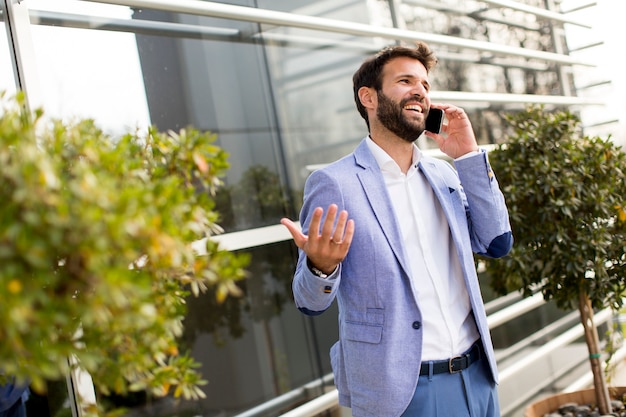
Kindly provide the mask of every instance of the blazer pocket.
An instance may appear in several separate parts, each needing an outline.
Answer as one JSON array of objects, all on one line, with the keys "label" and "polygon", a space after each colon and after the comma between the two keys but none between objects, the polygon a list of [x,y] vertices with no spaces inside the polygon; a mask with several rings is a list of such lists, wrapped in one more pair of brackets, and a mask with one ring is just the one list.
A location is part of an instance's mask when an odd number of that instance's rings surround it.
[{"label": "blazer pocket", "polygon": [[360,323],[349,322],[345,322],[344,329],[344,337],[348,340],[376,344],[381,343],[383,327],[380,325],[372,325]]}]

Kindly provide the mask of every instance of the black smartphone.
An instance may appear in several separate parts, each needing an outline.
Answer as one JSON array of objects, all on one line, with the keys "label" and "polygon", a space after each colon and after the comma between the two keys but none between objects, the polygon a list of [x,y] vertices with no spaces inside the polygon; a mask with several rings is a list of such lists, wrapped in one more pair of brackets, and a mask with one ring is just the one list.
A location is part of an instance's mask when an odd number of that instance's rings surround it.
[{"label": "black smartphone", "polygon": [[428,115],[425,122],[425,130],[433,133],[440,134],[441,128],[443,121],[444,111],[440,109],[436,108],[430,108]]}]

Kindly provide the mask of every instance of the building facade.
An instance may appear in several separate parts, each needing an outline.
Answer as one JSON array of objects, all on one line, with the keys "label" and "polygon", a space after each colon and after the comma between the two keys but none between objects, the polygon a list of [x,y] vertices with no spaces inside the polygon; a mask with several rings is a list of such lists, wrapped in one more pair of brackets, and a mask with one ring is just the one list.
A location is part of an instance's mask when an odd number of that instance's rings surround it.
[{"label": "building facade", "polygon": [[[352,94],[352,74],[366,57],[386,45],[427,41],[440,60],[432,75],[432,101],[456,103],[469,113],[481,145],[488,146],[505,140],[505,115],[535,103],[546,106],[546,111],[563,106],[579,111],[602,104],[601,98],[577,90],[575,71],[593,71],[593,64],[570,52],[565,30],[570,26],[590,30],[581,15],[591,4],[584,5],[568,13],[558,0],[491,1],[424,0],[235,0],[216,2],[197,0],[21,0],[3,0],[0,39],[0,89],[10,92],[24,89],[31,107],[42,106],[50,117],[90,117],[111,134],[155,124],[160,130],[179,129],[189,125],[218,134],[218,144],[229,153],[231,167],[217,199],[224,235],[218,238],[227,249],[251,253],[250,277],[241,284],[246,296],[217,304],[212,294],[190,299],[183,342],[202,365],[201,371],[209,383],[205,388],[206,399],[192,403],[138,396],[108,400],[130,407],[127,416],[275,416],[333,388],[328,351],[337,338],[337,322],[334,309],[316,318],[302,316],[293,306],[290,286],[297,253],[286,231],[278,224],[281,217],[297,218],[305,179],[314,168],[345,155],[368,133],[365,124],[356,111]],[[513,347],[563,315],[539,301],[533,310],[492,329],[504,365]],[[514,415],[521,377],[502,384],[503,414]],[[483,293],[492,313],[514,304],[515,298],[497,299],[490,292],[486,276]],[[420,147],[435,153],[434,144],[419,138]]]}]

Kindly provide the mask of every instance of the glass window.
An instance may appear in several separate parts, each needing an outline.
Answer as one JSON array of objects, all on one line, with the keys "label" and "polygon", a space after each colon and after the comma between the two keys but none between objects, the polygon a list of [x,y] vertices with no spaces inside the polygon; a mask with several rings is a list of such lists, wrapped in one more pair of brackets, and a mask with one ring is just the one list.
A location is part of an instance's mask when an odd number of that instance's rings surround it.
[{"label": "glass window", "polygon": [[42,104],[48,116],[68,119],[75,118],[93,118],[100,127],[113,135],[137,128],[145,129],[149,121],[135,34],[119,31],[86,29],[90,27],[98,28],[107,22],[120,25],[131,17],[131,10],[127,7],[114,6],[72,1],[61,1],[33,0],[29,4],[31,19],[40,23],[32,26],[31,31],[42,96]]},{"label": "glass window", "polygon": [[[352,76],[367,53],[376,49],[371,43],[352,39],[342,40],[330,36],[309,31],[284,29],[271,31],[267,48],[269,68],[274,84],[274,93],[281,129],[289,174],[294,189],[301,190],[310,171],[317,165],[331,162],[349,153],[367,133],[365,121],[359,115],[353,99]],[[276,35],[282,33],[281,38]]]},{"label": "glass window", "polygon": [[[249,39],[239,42],[241,33],[257,32],[255,24],[145,10],[137,10],[132,17],[138,21],[148,21],[172,30],[136,35],[151,122],[161,130],[171,129],[176,130],[189,125],[217,134],[217,143],[229,153],[230,168],[227,174],[225,192],[220,195],[220,211],[223,215],[222,227],[229,232],[278,223],[288,208],[282,187],[285,181],[281,161],[281,148],[275,106],[272,96],[264,47]],[[181,36],[181,28],[198,28],[195,35]]]},{"label": "glass window", "polygon": [[15,94],[16,90],[16,85],[13,66],[12,64],[13,60],[13,55],[11,52],[4,20],[4,15],[0,12],[0,88],[0,92],[5,92],[9,95]]}]

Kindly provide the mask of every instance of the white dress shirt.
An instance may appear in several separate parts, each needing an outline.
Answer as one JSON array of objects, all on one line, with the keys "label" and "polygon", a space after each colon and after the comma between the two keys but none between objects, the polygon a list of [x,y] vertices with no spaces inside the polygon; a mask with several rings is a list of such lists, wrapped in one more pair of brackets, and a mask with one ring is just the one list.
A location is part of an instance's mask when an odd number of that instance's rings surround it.
[{"label": "white dress shirt", "polygon": [[421,152],[414,144],[412,164],[406,175],[402,173],[400,168],[388,154],[368,137],[367,143],[381,169],[402,235],[405,253],[410,264],[412,288],[422,315],[423,336],[422,361],[447,359],[465,352],[480,337],[474,320],[460,263],[450,232],[448,223],[440,204],[427,180],[419,168]]}]

